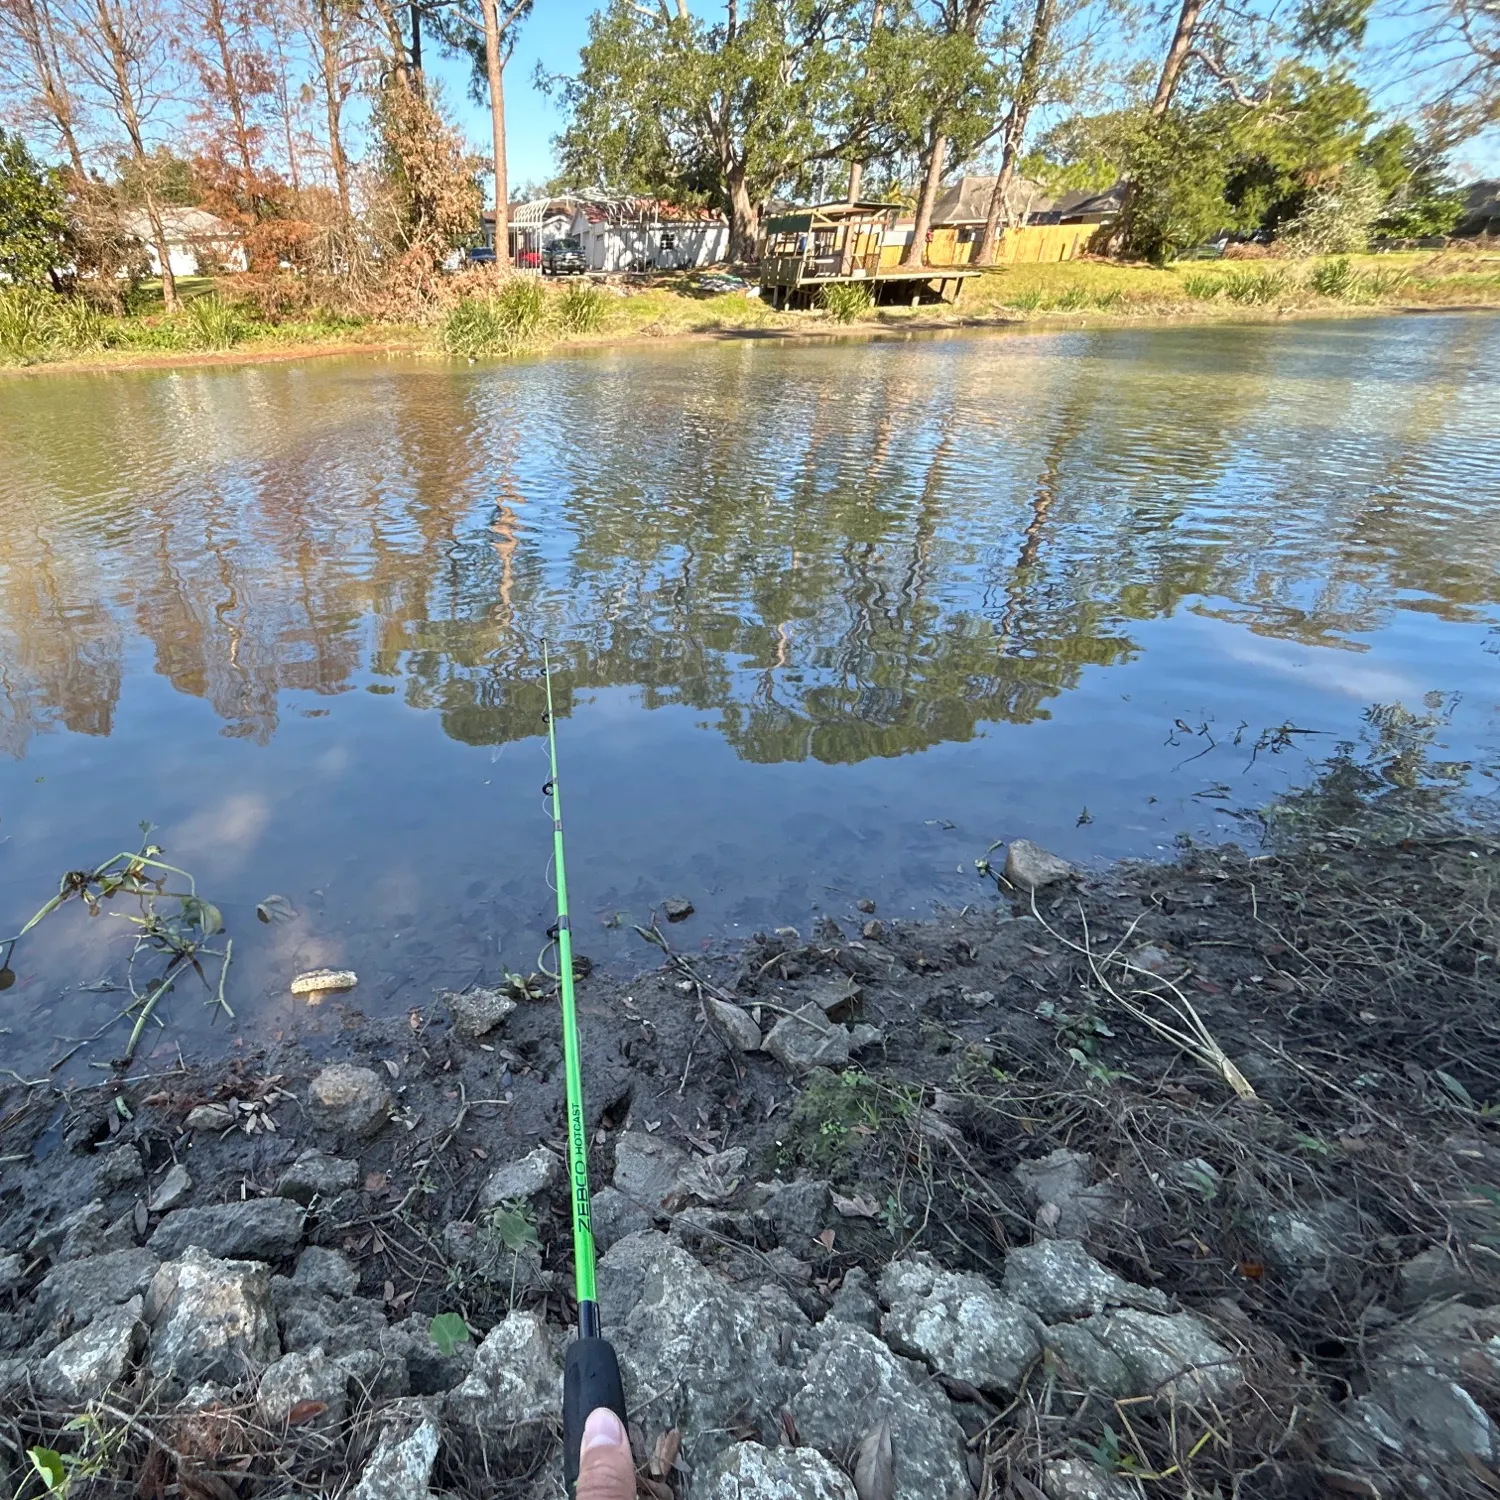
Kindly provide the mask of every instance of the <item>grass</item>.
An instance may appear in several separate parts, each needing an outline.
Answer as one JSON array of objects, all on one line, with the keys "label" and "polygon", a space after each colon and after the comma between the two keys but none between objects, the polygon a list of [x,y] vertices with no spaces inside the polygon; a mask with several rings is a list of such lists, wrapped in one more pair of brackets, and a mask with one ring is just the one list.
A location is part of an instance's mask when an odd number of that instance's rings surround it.
[{"label": "grass", "polygon": [[868,287],[855,283],[832,283],[819,289],[816,305],[835,323],[848,325],[867,315],[874,306],[874,298]]}]

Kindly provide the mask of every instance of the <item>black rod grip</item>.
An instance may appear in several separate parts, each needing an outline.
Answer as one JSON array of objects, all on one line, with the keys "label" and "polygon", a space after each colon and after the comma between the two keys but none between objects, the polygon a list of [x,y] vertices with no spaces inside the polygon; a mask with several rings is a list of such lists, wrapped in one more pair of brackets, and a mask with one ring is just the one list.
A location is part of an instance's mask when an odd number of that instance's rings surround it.
[{"label": "black rod grip", "polygon": [[573,1340],[567,1350],[564,1378],[563,1405],[564,1441],[564,1474],[569,1497],[573,1495],[580,1468],[580,1448],[584,1427],[590,1413],[603,1406],[612,1410],[628,1430],[623,1388],[615,1351],[609,1341],[599,1336],[582,1336]]}]

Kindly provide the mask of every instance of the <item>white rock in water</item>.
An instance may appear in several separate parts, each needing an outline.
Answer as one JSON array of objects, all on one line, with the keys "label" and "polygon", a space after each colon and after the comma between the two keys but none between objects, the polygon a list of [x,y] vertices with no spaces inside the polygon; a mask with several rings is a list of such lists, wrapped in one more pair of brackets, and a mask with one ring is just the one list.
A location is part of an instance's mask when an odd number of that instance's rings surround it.
[{"label": "white rock in water", "polygon": [[292,981],[290,988],[292,994],[300,996],[332,991],[350,990],[358,985],[358,977],[352,970],[319,969],[301,974]]}]

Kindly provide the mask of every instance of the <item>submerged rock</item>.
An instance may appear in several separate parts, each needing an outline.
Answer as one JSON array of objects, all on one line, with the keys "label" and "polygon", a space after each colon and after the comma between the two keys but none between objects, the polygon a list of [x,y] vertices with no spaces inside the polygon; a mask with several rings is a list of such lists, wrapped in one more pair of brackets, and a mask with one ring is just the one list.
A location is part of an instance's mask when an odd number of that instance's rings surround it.
[{"label": "submerged rock", "polygon": [[854,1486],[849,1477],[812,1448],[768,1448],[753,1442],[739,1442],[726,1449],[695,1480],[692,1492],[695,1500],[859,1500]]},{"label": "submerged rock", "polygon": [[669,922],[680,922],[693,914],[695,910],[693,903],[685,897],[679,896],[669,896],[663,900],[663,912]]}]

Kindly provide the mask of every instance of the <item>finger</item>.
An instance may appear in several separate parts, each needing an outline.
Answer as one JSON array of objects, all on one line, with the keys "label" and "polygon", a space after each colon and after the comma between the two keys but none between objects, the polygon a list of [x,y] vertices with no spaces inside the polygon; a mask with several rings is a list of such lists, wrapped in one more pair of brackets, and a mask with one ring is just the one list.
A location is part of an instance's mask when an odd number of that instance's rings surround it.
[{"label": "finger", "polygon": [[581,1440],[579,1477],[576,1490],[576,1500],[634,1500],[636,1492],[634,1465],[627,1434],[618,1417],[607,1408],[600,1408],[589,1414]]}]

